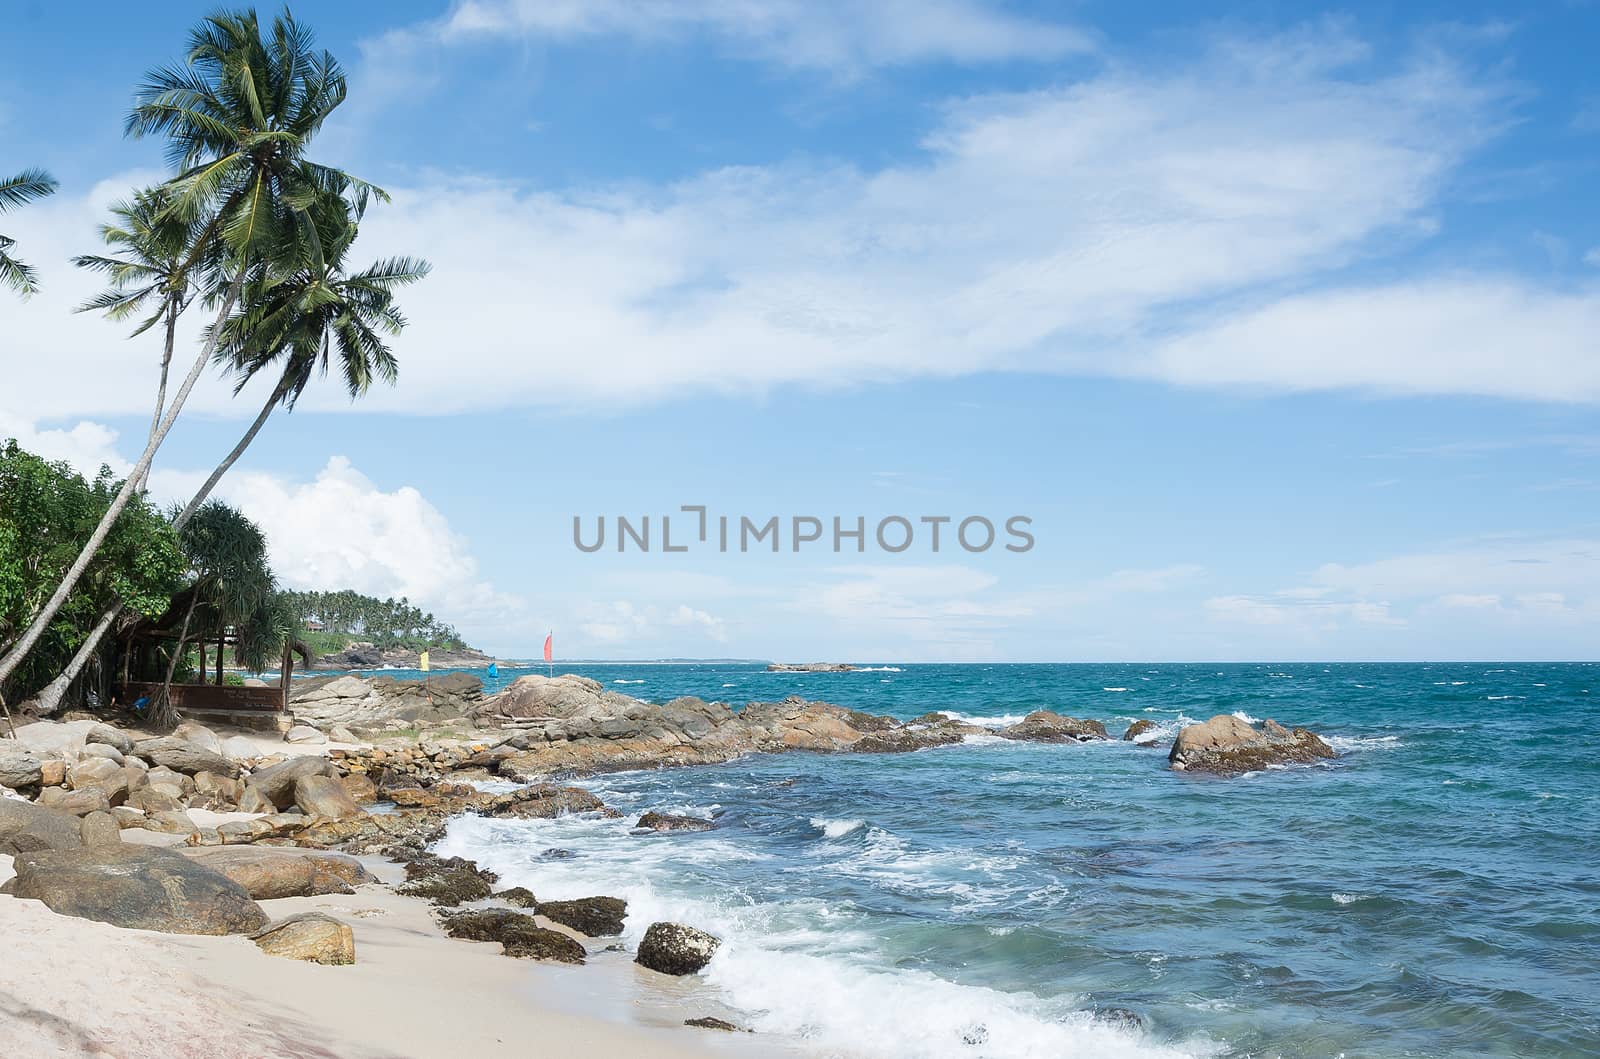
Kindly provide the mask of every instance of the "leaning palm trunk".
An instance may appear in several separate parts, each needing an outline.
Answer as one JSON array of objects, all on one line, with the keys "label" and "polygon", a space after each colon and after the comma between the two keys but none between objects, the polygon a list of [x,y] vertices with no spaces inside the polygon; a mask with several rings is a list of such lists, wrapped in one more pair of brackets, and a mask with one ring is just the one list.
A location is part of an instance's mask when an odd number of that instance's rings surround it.
[{"label": "leaning palm trunk", "polygon": [[198,598],[198,591],[191,596],[180,631],[178,642],[169,660],[167,671],[162,686],[152,697],[147,720],[150,727],[157,732],[169,732],[176,728],[181,719],[171,700],[171,688],[178,664],[183,655],[191,622]]},{"label": "leaning palm trunk", "polygon": [[0,660],[0,687],[8,679],[32,649],[69,596],[149,470],[156,452],[173,425],[195,383],[213,354],[221,327],[237,299],[244,280],[244,272],[241,268],[230,285],[219,312],[217,322],[153,436],[104,516],[53,594],[20,638]]},{"label": "leaning palm trunk", "polygon": [[174,522],[175,528],[181,529],[208,498],[219,481],[250,445],[263,427],[274,409],[281,401],[286,391],[286,385],[281,381],[273,390],[255,419],[237,444],[215,469],[182,511]]},{"label": "leaning palm trunk", "polygon": [[[107,609],[85,639],[61,674],[37,694],[36,710],[40,715],[49,716],[58,710],[69,689],[78,677],[123,609],[120,601]],[[165,341],[160,369],[157,398],[146,446],[156,439],[163,418],[170,365],[174,353],[177,306],[173,303],[167,310]],[[142,489],[148,485],[148,467],[137,488]]]}]

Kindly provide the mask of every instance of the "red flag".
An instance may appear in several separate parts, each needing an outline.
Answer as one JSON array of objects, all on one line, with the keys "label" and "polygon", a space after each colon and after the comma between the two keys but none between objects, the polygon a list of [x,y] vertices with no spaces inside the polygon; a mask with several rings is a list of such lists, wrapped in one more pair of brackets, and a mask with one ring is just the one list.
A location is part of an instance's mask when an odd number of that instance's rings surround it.
[{"label": "red flag", "polygon": [[544,650],[543,655],[544,659],[547,663],[553,661],[553,632],[547,635],[544,645]]}]

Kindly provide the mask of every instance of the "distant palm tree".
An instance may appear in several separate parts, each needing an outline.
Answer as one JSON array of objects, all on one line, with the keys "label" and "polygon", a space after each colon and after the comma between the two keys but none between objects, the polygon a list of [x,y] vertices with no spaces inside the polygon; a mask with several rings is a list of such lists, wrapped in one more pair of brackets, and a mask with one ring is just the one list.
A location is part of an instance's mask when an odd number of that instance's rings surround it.
[{"label": "distant palm tree", "polygon": [[[50,195],[58,188],[57,182],[42,169],[30,168],[13,177],[0,179],[0,213]],[[37,290],[36,274],[32,267],[10,255],[16,241],[0,234],[0,281],[11,287],[26,298]]]},{"label": "distant palm tree", "polygon": [[210,15],[192,31],[187,65],[154,69],[140,88],[126,127],[131,136],[165,135],[168,158],[180,171],[166,186],[174,216],[197,231],[184,268],[215,259],[214,286],[221,291],[217,322],[116,498],[51,597],[29,627],[0,660],[0,684],[18,666],[62,606],[120,514],[147,475],[153,458],[214,351],[222,324],[232,312],[247,279],[259,270],[292,274],[309,261],[321,268],[323,251],[312,211],[333,198],[346,198],[358,216],[372,196],[387,197],[376,187],[306,158],[307,145],[346,96],[345,75],[331,54],[312,50],[310,33],[286,12],[275,19],[270,36],[264,38],[254,11]]}]

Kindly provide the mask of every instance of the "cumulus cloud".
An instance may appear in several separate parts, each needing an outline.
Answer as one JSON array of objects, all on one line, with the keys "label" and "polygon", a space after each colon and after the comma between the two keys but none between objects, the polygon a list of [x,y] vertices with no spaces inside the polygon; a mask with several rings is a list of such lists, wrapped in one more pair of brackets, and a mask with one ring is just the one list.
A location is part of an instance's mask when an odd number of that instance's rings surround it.
[{"label": "cumulus cloud", "polygon": [[[1499,273],[1426,276],[1360,286],[1333,280],[1346,267],[1411,245],[1434,231],[1441,187],[1497,128],[1503,103],[1485,78],[1435,55],[1376,75],[1359,43],[1327,31],[1285,39],[1226,42],[1187,65],[1155,70],[1109,66],[1096,75],[1040,91],[1000,93],[948,102],[913,157],[872,169],[825,158],[716,169],[674,183],[552,190],[470,176],[394,190],[395,203],[370,213],[361,241],[368,254],[423,253],[436,271],[402,296],[412,326],[400,340],[401,386],[369,397],[361,407],[439,413],[527,404],[611,408],[689,394],[753,392],[788,384],[827,387],[1001,370],[1137,377],[1187,385],[1481,394],[1564,401],[1600,397],[1594,342],[1600,293],[1593,285],[1551,288]],[[28,350],[0,407],[38,417],[134,411],[150,388],[150,368],[107,323],[66,314],[93,286],[56,264],[41,298],[7,305],[3,343]],[[68,195],[7,218],[41,266],[81,250],[99,214],[91,202]],[[244,411],[211,382],[193,399],[199,409]],[[327,387],[306,395],[306,408],[345,407],[342,395]],[[58,363],[74,364],[78,385],[53,385]]]}]

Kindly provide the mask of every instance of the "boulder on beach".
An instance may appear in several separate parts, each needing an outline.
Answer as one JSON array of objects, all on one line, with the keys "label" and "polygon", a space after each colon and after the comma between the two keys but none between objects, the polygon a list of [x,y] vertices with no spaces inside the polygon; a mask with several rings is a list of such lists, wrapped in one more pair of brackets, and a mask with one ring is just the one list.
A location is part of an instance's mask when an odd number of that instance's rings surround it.
[{"label": "boulder on beach", "polygon": [[105,791],[98,788],[89,788],[73,790],[57,787],[40,789],[38,804],[80,817],[97,812],[108,812],[111,806]]},{"label": "boulder on beach", "polygon": [[206,770],[224,776],[238,776],[239,766],[219,753],[175,736],[158,738],[143,740],[134,745],[133,753],[153,765],[165,767],[179,773],[190,774]]},{"label": "boulder on beach", "polygon": [[500,942],[506,955],[521,958],[546,959],[575,964],[583,964],[587,954],[582,944],[566,934],[539,926],[532,916],[507,909],[482,909],[450,914],[442,921],[448,936],[470,940]]},{"label": "boulder on beach", "polygon": [[399,888],[399,892],[427,899],[438,905],[452,907],[468,902],[486,899],[492,895],[497,876],[479,869],[475,863],[461,858],[439,858],[430,854],[425,854],[405,865],[408,882]]},{"label": "boulder on beach", "polygon": [[86,745],[100,744],[112,747],[124,755],[132,753],[135,741],[129,734],[122,730],[103,723],[97,723],[88,729],[85,735]]},{"label": "boulder on beach", "polygon": [[649,969],[671,975],[680,976],[695,973],[705,967],[720,946],[720,941],[715,936],[691,927],[668,922],[657,922],[650,925],[640,943],[635,962]]},{"label": "boulder on beach", "polygon": [[280,811],[295,805],[295,788],[301,778],[313,776],[333,776],[334,768],[327,758],[314,754],[289,758],[279,763],[262,768],[252,773],[246,781],[246,795],[252,788]]},{"label": "boulder on beach", "polygon": [[88,847],[121,843],[121,828],[115,817],[109,812],[96,811],[83,816],[80,825],[80,832],[84,847]]},{"label": "boulder on beach", "polygon": [[334,820],[341,820],[363,812],[349,796],[338,779],[328,775],[304,775],[296,782],[294,792],[294,803],[309,816],[323,817]]},{"label": "boulder on beach", "polygon": [[684,1026],[730,1032],[738,1031],[738,1027],[734,1024],[725,1020],[711,1016],[703,1016],[684,1020]]},{"label": "boulder on beach", "polygon": [[453,672],[418,680],[397,680],[388,676],[372,677],[345,675],[331,678],[317,677],[294,682],[290,707],[297,723],[325,731],[337,725],[363,727],[380,726],[390,721],[413,722],[437,722],[457,719],[473,710],[482,699],[482,679],[464,672]]},{"label": "boulder on beach", "polygon": [[286,742],[298,744],[319,745],[328,743],[328,737],[318,729],[306,724],[296,724],[286,732],[284,738]]},{"label": "boulder on beach", "polygon": [[1220,714],[1201,724],[1187,726],[1180,731],[1169,754],[1171,769],[1227,775],[1237,775],[1277,765],[1296,763],[1304,764],[1337,757],[1331,747],[1317,735],[1303,728],[1290,730],[1268,718],[1260,729],[1232,714]]},{"label": "boulder on beach", "polygon": [[180,853],[164,848],[119,843],[84,848],[20,853],[15,859],[13,893],[15,897],[39,900],[59,914],[104,922],[115,926],[173,933],[214,935],[256,932],[266,925],[268,917],[244,889],[221,874]]},{"label": "boulder on beach", "polygon": [[[355,886],[372,881],[372,876],[356,858],[341,853],[285,847],[246,845],[224,845],[186,848],[184,854],[240,885],[256,900],[352,893]],[[270,825],[261,824],[270,833]]]},{"label": "boulder on beach", "polygon": [[71,814],[12,797],[0,797],[0,855],[15,855],[42,850],[73,850],[83,846],[80,820]]},{"label": "boulder on beach", "polygon": [[539,902],[536,908],[537,913],[547,919],[591,937],[617,936],[623,932],[627,909],[626,901],[618,898],[599,896],[571,900]]},{"label": "boulder on beach", "polygon": [[355,964],[354,933],[348,925],[321,912],[307,912],[274,922],[251,937],[264,953],[275,956],[333,966]]},{"label": "boulder on beach", "polygon": [[1108,738],[1103,722],[1090,719],[1079,719],[1046,710],[1039,710],[1028,714],[1021,722],[1001,729],[998,733],[1001,737],[1014,740],[1050,743],[1075,743]]},{"label": "boulder on beach", "polygon": [[0,785],[14,789],[35,787],[41,785],[43,760],[40,754],[29,748],[11,743],[2,743],[0,747]]},{"label": "boulder on beach", "polygon": [[701,818],[650,811],[643,814],[634,826],[638,829],[657,832],[694,831],[706,831],[714,829],[717,825],[712,821]]}]

